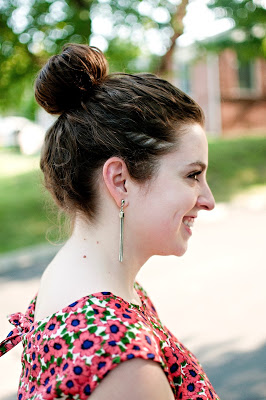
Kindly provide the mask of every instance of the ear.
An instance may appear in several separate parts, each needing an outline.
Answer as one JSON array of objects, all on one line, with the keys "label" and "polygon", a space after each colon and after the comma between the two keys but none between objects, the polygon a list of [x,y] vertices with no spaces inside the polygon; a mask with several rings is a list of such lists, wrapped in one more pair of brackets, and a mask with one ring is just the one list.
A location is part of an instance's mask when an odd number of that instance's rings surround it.
[{"label": "ear", "polygon": [[102,173],[104,182],[109,192],[115,201],[118,207],[122,206],[121,205],[121,200],[124,199],[125,201],[125,206],[128,205],[127,181],[129,179],[129,175],[127,167],[125,163],[121,158],[117,157],[111,157],[104,164]]}]

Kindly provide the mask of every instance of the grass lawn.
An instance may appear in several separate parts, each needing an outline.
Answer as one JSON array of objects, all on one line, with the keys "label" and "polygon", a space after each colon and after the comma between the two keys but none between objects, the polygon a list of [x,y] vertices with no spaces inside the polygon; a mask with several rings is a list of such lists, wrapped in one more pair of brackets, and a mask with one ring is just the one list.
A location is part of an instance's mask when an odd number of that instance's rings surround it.
[{"label": "grass lawn", "polygon": [[54,210],[48,194],[42,184],[42,175],[39,169],[39,157],[22,156],[17,152],[13,150],[2,150],[0,153],[0,221],[1,225],[0,234],[0,253],[45,242],[47,236],[49,240],[56,241],[60,233],[57,224],[57,214]]},{"label": "grass lawn", "polygon": [[[58,240],[60,233],[56,214],[52,209],[49,197],[42,185],[42,178],[39,168],[39,161],[38,157],[23,156],[13,150],[0,150],[0,221],[1,225],[0,234],[0,253],[45,242],[47,236],[52,241]],[[217,202],[224,202],[228,201],[241,192],[253,187],[266,184],[266,137],[247,137],[234,139],[209,139],[209,158],[208,181]]]},{"label": "grass lawn", "polygon": [[266,185],[266,136],[262,137],[249,137],[233,139],[209,139],[209,167],[207,175],[208,181],[217,202],[223,202],[230,201],[235,195],[252,187],[253,186]]}]

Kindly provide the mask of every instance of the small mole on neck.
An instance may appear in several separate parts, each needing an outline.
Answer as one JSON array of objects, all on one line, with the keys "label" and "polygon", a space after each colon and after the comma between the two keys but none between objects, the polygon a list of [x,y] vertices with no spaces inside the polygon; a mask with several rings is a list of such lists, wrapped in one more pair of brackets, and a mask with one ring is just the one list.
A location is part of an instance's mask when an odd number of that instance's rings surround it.
[{"label": "small mole on neck", "polygon": [[97,241],[97,244],[99,244],[99,241]]},{"label": "small mole on neck", "polygon": [[84,255],[83,258],[86,258],[88,256]]}]

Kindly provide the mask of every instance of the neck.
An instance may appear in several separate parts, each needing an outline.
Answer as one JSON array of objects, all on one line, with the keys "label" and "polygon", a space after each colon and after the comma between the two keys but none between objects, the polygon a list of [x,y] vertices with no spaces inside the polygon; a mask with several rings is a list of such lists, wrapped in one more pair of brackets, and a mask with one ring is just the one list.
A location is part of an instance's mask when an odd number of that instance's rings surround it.
[{"label": "neck", "polygon": [[[118,256],[119,252],[119,218],[113,224],[111,220],[107,224],[101,223],[94,225],[88,224],[84,219],[77,217],[75,221],[74,228],[71,238],[67,242],[61,251],[67,260],[67,264],[73,271],[73,264],[75,269],[75,279],[78,285],[88,285],[88,291],[96,292],[105,290],[110,291],[130,302],[136,302],[136,293],[134,289],[134,283],[138,272],[146,260],[140,260],[138,256],[138,251],[127,245],[126,238],[124,244],[124,257],[122,262],[119,262]],[[82,290],[87,290],[84,286]]]}]

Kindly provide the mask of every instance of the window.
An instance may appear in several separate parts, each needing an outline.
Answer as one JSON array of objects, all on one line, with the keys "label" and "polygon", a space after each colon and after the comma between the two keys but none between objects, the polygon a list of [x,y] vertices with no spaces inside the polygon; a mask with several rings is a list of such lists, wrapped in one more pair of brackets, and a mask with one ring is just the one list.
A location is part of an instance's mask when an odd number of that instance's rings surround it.
[{"label": "window", "polygon": [[240,90],[250,91],[254,91],[256,89],[255,84],[255,72],[254,63],[250,62],[251,61],[245,62],[239,61],[238,64],[238,76],[239,86]]}]

